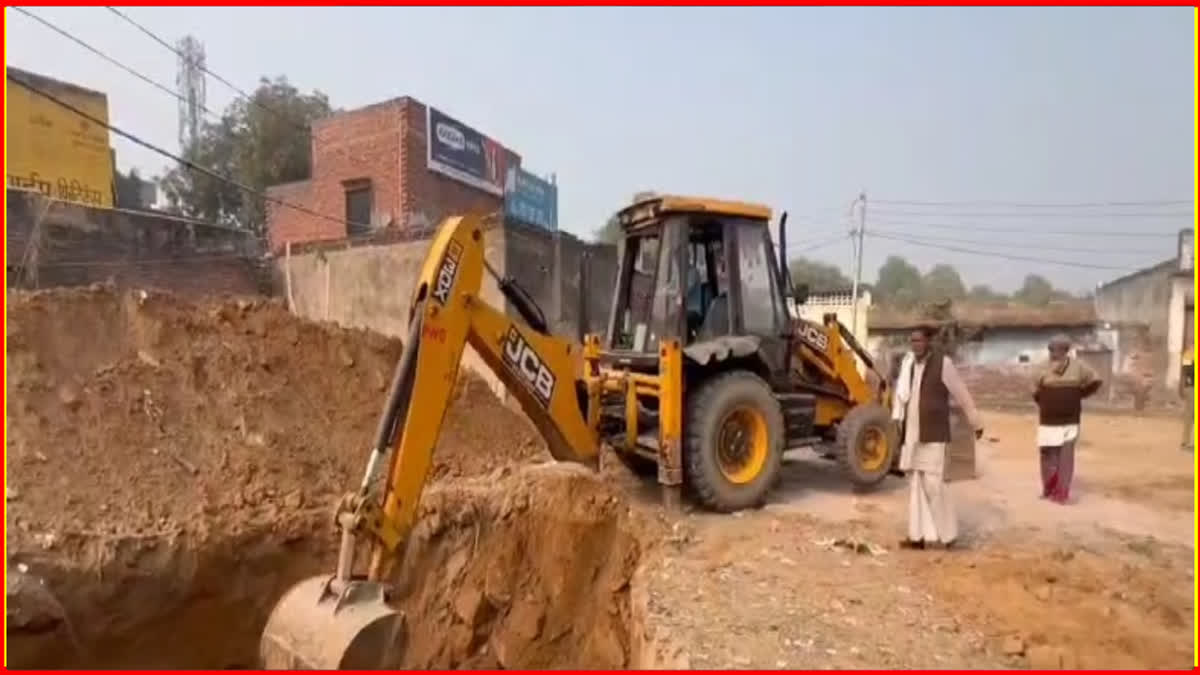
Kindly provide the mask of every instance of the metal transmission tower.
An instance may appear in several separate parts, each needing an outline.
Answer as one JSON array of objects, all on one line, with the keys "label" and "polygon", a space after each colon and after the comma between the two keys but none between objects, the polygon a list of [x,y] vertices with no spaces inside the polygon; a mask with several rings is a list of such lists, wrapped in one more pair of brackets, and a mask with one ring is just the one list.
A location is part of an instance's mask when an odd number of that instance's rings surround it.
[{"label": "metal transmission tower", "polygon": [[199,139],[203,112],[206,102],[205,54],[203,45],[195,38],[189,35],[178,41],[176,47],[179,55],[176,81],[177,89],[181,94],[178,111],[179,116],[178,129],[180,148],[182,152]]}]

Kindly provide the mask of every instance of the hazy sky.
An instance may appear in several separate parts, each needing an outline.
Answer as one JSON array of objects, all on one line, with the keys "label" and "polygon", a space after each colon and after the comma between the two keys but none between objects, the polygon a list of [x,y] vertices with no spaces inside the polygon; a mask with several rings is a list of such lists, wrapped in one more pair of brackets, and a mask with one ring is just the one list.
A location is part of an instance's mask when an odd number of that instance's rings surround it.
[{"label": "hazy sky", "polygon": [[[790,213],[789,236],[796,253],[845,231],[844,212],[860,190],[868,193],[867,232],[920,238],[928,247],[867,235],[864,276],[869,281],[886,255],[900,253],[924,268],[943,260],[957,265],[966,281],[1012,288],[1031,270],[1075,291],[1123,273],[970,254],[949,247],[1134,269],[1174,255],[1173,233],[1191,224],[1194,206],[1064,208],[984,205],[934,206],[887,204],[891,201],[1050,203],[1193,200],[1195,180],[1195,23],[1191,8],[953,8],[919,9],[789,8],[135,8],[123,11],[170,41],[189,33],[204,42],[209,69],[248,90],[260,76],[286,75],[297,87],[325,91],[335,106],[350,108],[405,94],[435,106],[519,152],[527,169],[559,176],[561,227],[587,236],[636,191],[650,189],[760,201]],[[107,92],[112,123],[177,151],[177,101],[27,18],[6,9],[8,63]],[[175,55],[101,7],[31,10],[156,80],[174,86]],[[116,138],[119,165],[157,175],[168,161]],[[806,254],[850,268],[851,248],[845,239]],[[208,81],[208,106],[219,111],[237,95],[218,82]],[[1144,237],[1098,236],[1098,232],[1159,233]]]}]

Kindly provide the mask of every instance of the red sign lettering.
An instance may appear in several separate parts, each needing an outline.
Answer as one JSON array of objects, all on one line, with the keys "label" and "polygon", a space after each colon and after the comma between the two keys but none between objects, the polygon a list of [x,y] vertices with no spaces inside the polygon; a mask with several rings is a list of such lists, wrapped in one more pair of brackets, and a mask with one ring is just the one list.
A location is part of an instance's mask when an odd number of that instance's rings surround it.
[{"label": "red sign lettering", "polygon": [[446,343],[447,333],[446,328],[431,325],[427,325],[423,327],[423,337],[434,340],[440,343]]}]

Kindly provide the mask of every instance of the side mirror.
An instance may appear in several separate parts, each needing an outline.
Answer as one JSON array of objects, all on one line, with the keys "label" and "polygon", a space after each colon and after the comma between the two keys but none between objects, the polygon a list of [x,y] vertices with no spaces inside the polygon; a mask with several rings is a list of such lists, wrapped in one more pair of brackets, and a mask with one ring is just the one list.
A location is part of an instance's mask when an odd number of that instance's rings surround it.
[{"label": "side mirror", "polygon": [[779,267],[781,274],[788,275],[787,252],[787,235],[786,226],[788,215],[786,211],[782,213],[778,226],[778,236],[779,248],[778,253],[779,263]]},{"label": "side mirror", "polygon": [[804,305],[809,296],[809,285],[806,283],[802,283],[794,285],[793,298],[797,306]]}]

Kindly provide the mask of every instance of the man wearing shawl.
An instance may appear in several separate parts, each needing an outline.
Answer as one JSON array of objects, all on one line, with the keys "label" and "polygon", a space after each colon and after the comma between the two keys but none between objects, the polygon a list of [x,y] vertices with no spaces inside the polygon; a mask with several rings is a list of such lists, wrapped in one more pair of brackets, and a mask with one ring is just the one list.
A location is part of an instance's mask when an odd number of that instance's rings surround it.
[{"label": "man wearing shawl", "polygon": [[950,441],[951,399],[964,411],[978,438],[982,437],[982,424],[972,398],[951,359],[932,346],[933,329],[925,327],[913,332],[910,338],[911,350],[902,361],[893,404],[892,418],[902,427],[902,444],[899,468],[910,476],[910,493],[908,515],[908,537],[900,544],[907,548],[923,548],[928,544],[952,546],[957,538],[957,518],[944,481],[947,445]]},{"label": "man wearing shawl", "polygon": [[1039,410],[1037,440],[1040,454],[1042,497],[1059,504],[1067,504],[1074,471],[1075,446],[1078,439],[1082,400],[1096,393],[1102,384],[1094,371],[1086,364],[1070,355],[1071,341],[1066,335],[1057,335],[1048,344],[1049,361],[1036,375],[1033,395]]}]

